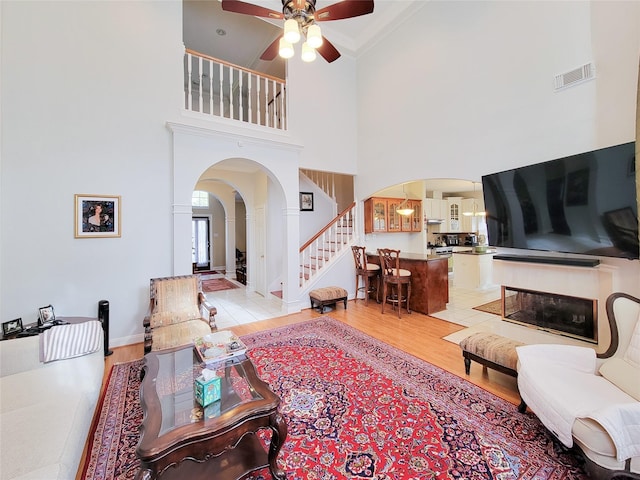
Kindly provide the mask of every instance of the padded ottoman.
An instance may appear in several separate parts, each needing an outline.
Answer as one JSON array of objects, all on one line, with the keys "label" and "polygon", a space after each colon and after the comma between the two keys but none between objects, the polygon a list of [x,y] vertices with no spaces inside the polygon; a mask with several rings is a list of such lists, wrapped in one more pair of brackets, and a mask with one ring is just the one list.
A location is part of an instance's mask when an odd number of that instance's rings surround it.
[{"label": "padded ottoman", "polygon": [[328,305],[336,305],[338,301],[343,301],[345,310],[347,307],[347,301],[348,291],[342,288],[335,286],[327,287],[320,288],[310,291],[310,301],[312,309],[318,307],[321,313],[324,313],[324,307]]},{"label": "padded ottoman", "polygon": [[517,377],[517,372],[516,368],[518,359],[516,347],[524,344],[520,342],[509,339],[496,334],[485,332],[479,332],[469,336],[460,342],[460,347],[462,348],[465,365],[465,373],[468,375],[470,371],[471,360],[506,374]]}]

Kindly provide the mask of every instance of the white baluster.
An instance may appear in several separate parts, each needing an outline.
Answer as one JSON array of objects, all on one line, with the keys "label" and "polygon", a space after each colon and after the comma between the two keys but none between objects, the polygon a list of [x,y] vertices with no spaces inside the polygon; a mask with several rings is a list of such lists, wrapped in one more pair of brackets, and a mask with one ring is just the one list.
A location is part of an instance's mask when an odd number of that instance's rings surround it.
[{"label": "white baluster", "polygon": [[254,103],[253,100],[253,76],[251,73],[247,73],[247,83],[248,89],[247,93],[248,111],[248,121],[254,124],[256,123],[253,118]]},{"label": "white baluster", "polygon": [[213,82],[213,61],[209,61],[209,113],[210,115],[214,115],[214,102],[213,97],[214,93]]},{"label": "white baluster", "polygon": [[283,83],[280,83],[280,91],[281,117],[280,128],[287,131],[288,126],[287,103],[289,101],[285,102],[286,88]]},{"label": "white baluster", "polygon": [[223,93],[223,79],[224,73],[223,64],[221,63],[217,66],[219,66],[219,115],[220,117],[224,117]]},{"label": "white baluster", "polygon": [[202,113],[203,109],[203,74],[202,76],[203,70],[203,58],[199,57],[198,67],[199,91],[199,102],[198,100],[199,108],[199,112]]},{"label": "white baluster", "polygon": [[272,98],[272,106],[270,118],[270,126],[272,127],[276,127],[277,108],[277,102],[278,100],[276,95],[277,95],[276,83],[275,80],[271,80],[270,85],[273,91]]},{"label": "white baluster", "polygon": [[192,111],[192,54],[188,53],[187,56],[187,68],[188,72],[187,77],[187,110]]},{"label": "white baluster", "polygon": [[233,95],[233,91],[234,75],[235,69],[234,69],[230,67],[229,70],[229,97],[230,113],[230,117],[231,119],[235,119],[235,112]]},{"label": "white baluster", "polygon": [[240,121],[245,121],[244,112],[244,97],[243,92],[244,74],[242,70],[238,70],[239,82],[238,96],[239,116]]}]

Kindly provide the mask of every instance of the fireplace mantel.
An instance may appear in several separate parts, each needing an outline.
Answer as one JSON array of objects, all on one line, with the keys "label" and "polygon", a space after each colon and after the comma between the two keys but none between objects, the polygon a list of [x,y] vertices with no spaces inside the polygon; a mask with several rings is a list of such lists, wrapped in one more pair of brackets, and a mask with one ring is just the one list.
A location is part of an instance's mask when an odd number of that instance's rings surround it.
[{"label": "fireplace mantel", "polygon": [[495,259],[493,267],[495,283],[504,286],[583,298],[590,298],[598,301],[598,328],[597,332],[598,344],[598,351],[605,350],[610,342],[611,335],[606,317],[606,299],[613,292],[619,290],[618,280],[619,272],[616,266],[604,264],[589,268],[563,265],[513,262]]}]

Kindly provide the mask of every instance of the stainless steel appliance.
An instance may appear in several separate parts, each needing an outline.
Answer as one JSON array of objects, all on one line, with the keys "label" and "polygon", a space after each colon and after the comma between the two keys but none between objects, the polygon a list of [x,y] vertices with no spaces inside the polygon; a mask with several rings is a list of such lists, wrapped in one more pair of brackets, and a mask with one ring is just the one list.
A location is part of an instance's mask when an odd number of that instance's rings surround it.
[{"label": "stainless steel appliance", "polygon": [[477,236],[474,234],[470,234],[465,236],[464,245],[468,245],[466,246],[473,245],[477,245],[478,241],[477,240]]},{"label": "stainless steel appliance", "polygon": [[433,248],[433,253],[437,255],[451,255],[453,252],[453,248],[450,246],[438,246]]},{"label": "stainless steel appliance", "polygon": [[444,240],[447,246],[458,246],[459,244],[459,239],[458,235],[454,234],[447,234],[445,235],[444,236]]}]

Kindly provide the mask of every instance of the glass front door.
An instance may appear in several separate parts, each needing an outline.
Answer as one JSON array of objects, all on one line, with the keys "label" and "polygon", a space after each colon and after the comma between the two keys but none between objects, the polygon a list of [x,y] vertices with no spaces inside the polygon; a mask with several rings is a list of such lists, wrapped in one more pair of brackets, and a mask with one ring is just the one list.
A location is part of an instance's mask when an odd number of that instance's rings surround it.
[{"label": "glass front door", "polygon": [[194,272],[197,270],[210,271],[210,223],[208,217],[192,217],[192,259],[194,270]]}]

